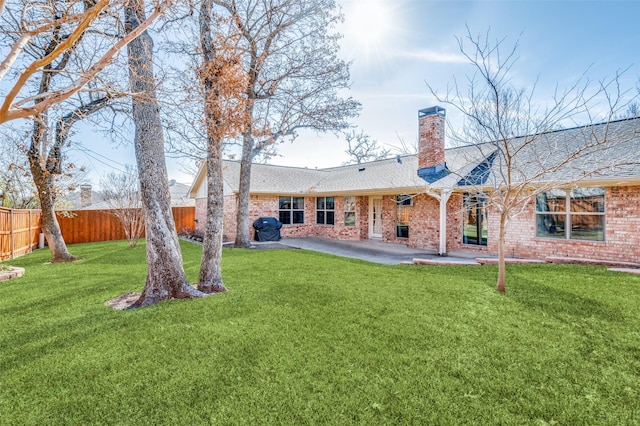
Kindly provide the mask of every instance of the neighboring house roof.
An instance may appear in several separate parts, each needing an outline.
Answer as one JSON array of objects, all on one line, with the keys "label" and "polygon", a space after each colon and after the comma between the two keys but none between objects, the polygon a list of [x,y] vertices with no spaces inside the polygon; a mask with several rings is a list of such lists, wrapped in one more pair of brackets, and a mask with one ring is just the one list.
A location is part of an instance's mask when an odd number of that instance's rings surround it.
[{"label": "neighboring house roof", "polygon": [[174,180],[169,181],[169,187],[171,203],[171,207],[182,207],[195,206],[195,201],[189,197],[189,192],[190,186],[182,183],[177,182]]},{"label": "neighboring house roof", "polygon": [[105,203],[100,192],[91,190],[91,204],[84,207],[82,205],[81,195],[80,190],[75,190],[66,194],[66,199],[62,202],[62,206],[66,210],[82,210],[107,209],[110,207],[99,207]]},{"label": "neighboring house roof", "polygon": [[[312,169],[260,164],[253,164],[251,170],[251,194],[280,194],[284,195],[307,194],[319,195],[356,194],[360,195],[375,194],[421,193],[428,189],[463,189],[471,185],[481,185],[485,182],[501,182],[504,169],[504,158],[499,155],[500,143],[488,143],[445,149],[445,160],[449,174],[429,184],[418,176],[418,159],[416,155],[407,155],[365,163],[322,169]],[[640,117],[595,125],[560,130],[537,135],[513,138],[509,142],[510,152],[519,152],[514,158],[514,181],[582,182],[592,185],[612,185],[640,183]],[[224,194],[238,193],[240,162],[224,160],[223,165]],[[205,197],[206,164],[202,165],[187,195],[193,198]],[[580,152],[580,156],[560,167],[559,162],[572,152]],[[605,149],[598,143],[606,137],[609,141]]]},{"label": "neighboring house roof", "polygon": [[[111,204],[103,199],[103,194],[99,191],[95,191],[91,190],[91,204],[82,207],[80,191],[74,191],[70,193],[67,198],[67,203],[64,204],[66,209],[71,210],[108,210],[112,209]],[[182,207],[195,206],[195,200],[188,197],[189,186],[175,181],[174,179],[169,182],[169,188],[172,207]]]}]

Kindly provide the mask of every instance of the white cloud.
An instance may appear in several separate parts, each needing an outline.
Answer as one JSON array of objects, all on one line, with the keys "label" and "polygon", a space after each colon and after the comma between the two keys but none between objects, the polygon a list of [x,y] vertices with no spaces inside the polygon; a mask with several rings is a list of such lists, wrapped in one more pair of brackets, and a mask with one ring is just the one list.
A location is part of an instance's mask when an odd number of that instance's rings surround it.
[{"label": "white cloud", "polygon": [[459,53],[440,52],[427,49],[417,49],[413,50],[396,50],[391,53],[395,56],[401,58],[411,59],[437,63],[441,63],[458,64],[467,63],[469,60]]}]

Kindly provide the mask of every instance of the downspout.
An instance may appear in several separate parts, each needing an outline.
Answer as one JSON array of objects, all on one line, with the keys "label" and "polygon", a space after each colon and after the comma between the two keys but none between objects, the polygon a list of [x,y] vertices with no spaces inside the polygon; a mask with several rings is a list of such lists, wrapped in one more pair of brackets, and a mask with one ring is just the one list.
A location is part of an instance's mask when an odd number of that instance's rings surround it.
[{"label": "downspout", "polygon": [[452,192],[449,188],[441,192],[439,199],[439,227],[440,225],[439,233],[440,237],[439,244],[439,249],[438,254],[441,256],[447,256],[447,210],[446,208],[447,202],[450,197]]}]

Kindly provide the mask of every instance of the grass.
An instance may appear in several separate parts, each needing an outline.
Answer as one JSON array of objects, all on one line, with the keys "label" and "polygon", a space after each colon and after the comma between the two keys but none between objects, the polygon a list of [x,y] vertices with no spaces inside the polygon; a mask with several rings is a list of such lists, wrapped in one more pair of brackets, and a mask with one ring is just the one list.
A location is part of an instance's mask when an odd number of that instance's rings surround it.
[{"label": "grass", "polygon": [[[495,267],[385,266],[298,250],[224,251],[223,272],[228,293],[199,300],[172,301],[136,311],[113,311],[103,302],[128,291],[140,291],[145,278],[144,240],[134,250],[123,241],[70,246],[73,253],[86,259],[75,264],[48,264],[49,253],[43,250],[10,262],[27,269],[24,277],[0,283],[0,425],[50,425],[151,424],[158,425],[337,424],[533,424],[640,424],[640,277],[610,272],[604,268],[572,265],[509,265],[507,295],[495,293]],[[188,278],[196,279],[201,247],[183,242],[183,252]]]}]

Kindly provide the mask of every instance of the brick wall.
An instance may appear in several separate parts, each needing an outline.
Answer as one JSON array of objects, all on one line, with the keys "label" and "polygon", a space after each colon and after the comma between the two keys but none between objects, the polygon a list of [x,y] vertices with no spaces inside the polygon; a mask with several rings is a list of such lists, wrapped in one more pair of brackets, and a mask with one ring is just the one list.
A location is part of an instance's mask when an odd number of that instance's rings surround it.
[{"label": "brick wall", "polygon": [[235,241],[236,236],[237,212],[237,197],[234,193],[230,195],[224,195],[223,233],[223,241]]},{"label": "brick wall", "polygon": [[207,202],[206,198],[198,198],[195,203],[196,207],[195,219],[196,223],[195,228],[196,232],[203,234],[206,221],[206,206]]},{"label": "brick wall", "polygon": [[[225,195],[224,200],[223,229],[223,237],[224,241],[231,241],[235,240],[236,230],[237,195]],[[196,225],[195,228],[196,232],[203,234],[206,221],[206,198],[199,198],[195,200],[196,207],[195,212]]]},{"label": "brick wall", "polygon": [[358,227],[355,231],[356,237],[353,239],[368,239],[369,235],[369,197],[365,196],[356,197],[356,222]]},{"label": "brick wall", "polygon": [[[344,226],[344,197],[334,197],[335,203],[335,225],[316,225],[316,197],[305,197],[304,212],[304,224],[282,225],[281,234],[284,238],[288,237],[292,238],[313,236],[336,239],[349,240],[368,239],[368,197],[356,197],[356,224],[352,226]],[[251,195],[250,200],[250,209],[249,226],[250,234],[253,238],[252,223],[260,217],[279,217],[279,196],[267,195]],[[236,234],[237,195],[229,195],[224,197],[225,207],[223,228],[225,241],[234,241]],[[196,229],[200,232],[204,232],[206,205],[206,199],[196,199]]]},{"label": "brick wall", "polygon": [[[638,262],[640,258],[640,186],[631,187],[614,187],[605,189],[605,241],[589,241],[543,238],[536,236],[535,221],[535,203],[532,199],[520,214],[510,220],[507,226],[505,244],[506,255],[510,257],[529,258],[542,258],[553,256],[628,262]],[[453,195],[448,204],[448,250],[473,250],[487,254],[497,254],[498,248],[499,216],[495,209],[489,207],[488,218],[488,247],[461,244],[463,211],[462,213],[462,195]]]},{"label": "brick wall", "polygon": [[[606,199],[605,242],[548,239],[536,237],[534,203],[530,202],[521,214],[511,219],[507,229],[506,252],[508,256],[524,258],[543,258],[547,256],[558,256],[588,258],[613,261],[639,261],[640,255],[640,186],[606,188]],[[383,196],[383,241],[405,244],[411,247],[438,250],[439,240],[439,201],[425,194],[414,196],[409,218],[409,238],[396,238],[396,211],[395,196]],[[334,239],[355,240],[368,239],[369,196],[356,197],[356,226],[344,227],[344,197],[335,197],[335,225],[316,225],[316,197],[305,197],[305,223],[298,225],[284,225],[281,231],[282,237],[304,237],[315,236]],[[460,250],[477,251],[478,255],[497,254],[498,212],[489,207],[488,228],[488,247],[462,244],[463,213],[461,194],[453,194],[447,202],[447,251]],[[260,216],[278,217],[278,196],[251,196],[251,204],[250,224]],[[225,239],[235,239],[235,195],[225,197]],[[203,230],[204,223],[205,199],[197,199],[196,206],[197,230]]]},{"label": "brick wall", "polygon": [[[462,209],[462,194],[456,194],[451,195],[447,203],[447,251],[454,250],[460,250],[463,246],[462,241],[463,221],[464,213]],[[479,247],[475,249],[481,251],[486,251],[485,248]]]},{"label": "brick wall", "polygon": [[[523,213],[510,221],[507,230],[506,245],[507,255],[521,257],[543,258],[547,256],[554,256],[617,261],[638,262],[640,258],[640,187],[618,187],[606,188],[605,197],[605,241],[586,241],[542,238],[536,237],[535,220],[535,204],[532,199]],[[489,232],[494,236],[497,232],[497,224],[490,223]],[[497,242],[490,244],[490,250],[497,251]]]},{"label": "brick wall", "polygon": [[396,231],[396,195],[383,197],[383,241],[404,244],[410,247],[425,249],[437,250],[439,243],[439,201],[432,197],[425,194],[421,194],[413,197],[413,205],[406,207],[409,212],[409,238],[398,238]]}]

